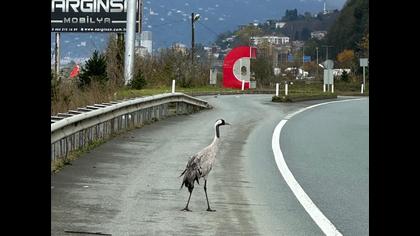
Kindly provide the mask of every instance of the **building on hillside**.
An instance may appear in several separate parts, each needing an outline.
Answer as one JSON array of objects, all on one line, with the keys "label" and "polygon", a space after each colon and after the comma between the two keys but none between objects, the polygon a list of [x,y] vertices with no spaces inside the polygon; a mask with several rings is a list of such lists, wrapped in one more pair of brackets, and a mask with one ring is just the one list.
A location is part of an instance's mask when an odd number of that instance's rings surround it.
[{"label": "building on hillside", "polygon": [[323,39],[327,34],[327,31],[315,31],[311,32],[311,38],[315,38],[319,40]]},{"label": "building on hillside", "polygon": [[294,51],[299,50],[301,50],[304,45],[304,41],[294,40],[296,41],[292,41],[291,44]]},{"label": "building on hillside", "polygon": [[270,19],[266,21],[266,24],[270,26],[275,26],[275,25],[277,21],[278,20]]},{"label": "building on hillside", "polygon": [[148,53],[151,55],[152,55],[152,32],[150,31],[143,31],[141,34],[141,46],[146,48]]},{"label": "building on hillside", "polygon": [[287,24],[284,22],[277,22],[275,25],[275,27],[276,29],[281,28],[282,28]]},{"label": "building on hillside", "polygon": [[256,37],[256,36],[250,38],[251,44],[254,44],[252,45],[256,46],[264,42],[266,42],[273,45],[283,45],[289,43],[290,38],[289,37],[281,36],[268,36]]},{"label": "building on hillside", "polygon": [[242,30],[246,28],[248,26],[246,25],[239,25],[238,28],[238,30]]},{"label": "building on hillside", "polygon": [[139,46],[141,47],[136,47],[136,53],[142,57],[146,57],[148,55],[152,55],[147,51],[149,50],[145,47],[143,46]]},{"label": "building on hillside", "polygon": [[341,76],[344,70],[345,71],[346,71],[348,75],[351,71],[351,69],[333,69],[333,76]]},{"label": "building on hillside", "polygon": [[187,46],[185,44],[179,43],[175,43],[172,45],[172,49],[173,49],[178,52],[180,52],[186,54],[188,50]]}]

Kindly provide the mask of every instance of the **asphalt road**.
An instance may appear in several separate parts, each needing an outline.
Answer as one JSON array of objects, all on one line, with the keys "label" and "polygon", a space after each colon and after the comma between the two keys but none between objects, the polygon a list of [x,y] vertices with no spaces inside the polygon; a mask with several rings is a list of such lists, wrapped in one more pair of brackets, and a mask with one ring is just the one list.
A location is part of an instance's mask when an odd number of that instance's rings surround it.
[{"label": "asphalt road", "polygon": [[333,103],[310,109],[293,117],[286,124],[280,138],[281,148],[290,169],[299,183],[312,200],[324,214],[337,228],[344,235],[369,235],[369,103],[369,99],[339,103]]},{"label": "asphalt road", "polygon": [[[211,110],[185,116],[172,117],[119,136],[86,154],[59,172],[51,176],[51,235],[77,235],[65,231],[85,232],[118,235],[324,235],[297,200],[277,169],[271,146],[271,139],[274,128],[285,115],[304,107],[325,101],[311,101],[289,104],[270,103],[271,95],[230,95],[202,97],[215,107]],[[358,170],[360,178],[351,175],[358,166],[346,158],[366,161],[366,150],[360,150],[368,146],[349,147],[346,152],[356,151],[360,154],[341,156],[338,161],[333,151],[327,155],[328,163],[324,162],[322,153],[315,154],[315,149],[309,152],[317,157],[304,157],[296,143],[283,141],[283,134],[290,133],[294,140],[302,136],[296,129],[304,127],[298,120],[310,115],[310,110],[289,121],[281,137],[281,147],[285,154],[285,159],[296,178],[311,198],[344,235],[350,234],[356,226],[363,225],[356,232],[366,232],[367,219],[353,219],[356,214],[366,215],[365,200],[357,201],[358,196],[349,195],[361,193],[368,199],[366,186],[367,170]],[[178,177],[183,170],[189,157],[210,143],[214,137],[213,124],[220,117],[233,125],[221,127],[222,142],[216,163],[209,176],[207,189],[211,206],[217,212],[208,212],[202,183],[195,188],[190,203],[191,212],[181,212],[188,197],[188,190],[180,188],[182,179]],[[301,164],[299,160],[307,162],[307,158],[311,158],[311,165],[322,170],[313,170],[307,163]],[[359,144],[367,137],[355,131],[350,134],[361,138]],[[344,143],[332,145],[339,154],[341,145],[348,143],[346,139]],[[324,182],[328,179],[328,186],[323,186],[316,180],[318,176]],[[352,181],[362,182],[362,187]],[[334,163],[339,163],[340,167],[333,167]],[[318,147],[318,152],[325,151]],[[340,103],[339,107],[347,103]],[[290,162],[289,155],[293,156]]]}]

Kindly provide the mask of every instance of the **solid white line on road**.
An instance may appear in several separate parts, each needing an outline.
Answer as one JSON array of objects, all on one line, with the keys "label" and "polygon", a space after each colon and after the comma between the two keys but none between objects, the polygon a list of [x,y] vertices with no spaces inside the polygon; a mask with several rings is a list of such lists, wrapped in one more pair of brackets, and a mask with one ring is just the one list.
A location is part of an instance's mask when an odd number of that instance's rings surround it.
[{"label": "solid white line on road", "polygon": [[281,120],[274,130],[272,138],[272,147],[275,158],[276,163],[280,172],[288,185],[298,200],[311,217],[320,228],[326,235],[342,235],[336,228],[325,216],[319,209],[312,201],[299,184],[294,177],[287,165],[284,159],[282,152],[280,148],[280,134],[283,127],[287,121],[289,119],[295,115],[304,111],[315,107],[332,103],[351,101],[358,100],[362,99],[347,99],[349,100],[344,100],[322,103],[310,106],[299,110],[286,116],[283,120]]}]

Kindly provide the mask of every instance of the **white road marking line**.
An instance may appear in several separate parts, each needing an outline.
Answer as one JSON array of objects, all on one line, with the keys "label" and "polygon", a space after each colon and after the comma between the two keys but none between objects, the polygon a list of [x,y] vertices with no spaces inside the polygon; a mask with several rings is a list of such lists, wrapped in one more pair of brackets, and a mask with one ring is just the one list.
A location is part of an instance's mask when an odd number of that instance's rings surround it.
[{"label": "white road marking line", "polygon": [[326,235],[342,235],[336,228],[325,216],[319,209],[312,201],[299,184],[294,177],[287,165],[284,159],[282,152],[280,148],[280,134],[283,127],[289,119],[295,115],[304,111],[315,107],[332,103],[350,101],[365,99],[363,98],[359,99],[352,99],[336,101],[322,103],[314,105],[298,110],[298,111],[288,115],[282,120],[279,123],[274,130],[272,138],[272,147],[275,158],[276,163],[280,172],[294,194],[298,200],[311,217],[320,228]]}]

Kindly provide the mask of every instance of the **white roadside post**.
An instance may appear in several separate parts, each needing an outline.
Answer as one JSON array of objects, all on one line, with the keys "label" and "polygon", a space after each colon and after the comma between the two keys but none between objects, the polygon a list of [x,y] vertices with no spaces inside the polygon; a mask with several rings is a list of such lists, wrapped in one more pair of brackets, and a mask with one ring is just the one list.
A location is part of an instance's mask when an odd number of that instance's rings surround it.
[{"label": "white roadside post", "polygon": [[279,96],[279,83],[276,83],[276,96]]},{"label": "white roadside post", "polygon": [[288,93],[288,84],[286,81],[285,86],[285,94],[287,97]]},{"label": "white roadside post", "polygon": [[365,91],[365,67],[363,67],[363,94]]},{"label": "white roadside post", "polygon": [[244,90],[245,81],[243,79],[242,82],[242,90]]},{"label": "white roadside post", "polygon": [[326,86],[327,85],[323,84],[323,91],[325,94],[326,90]]},{"label": "white roadside post", "polygon": [[172,93],[175,93],[175,80],[172,80]]}]

